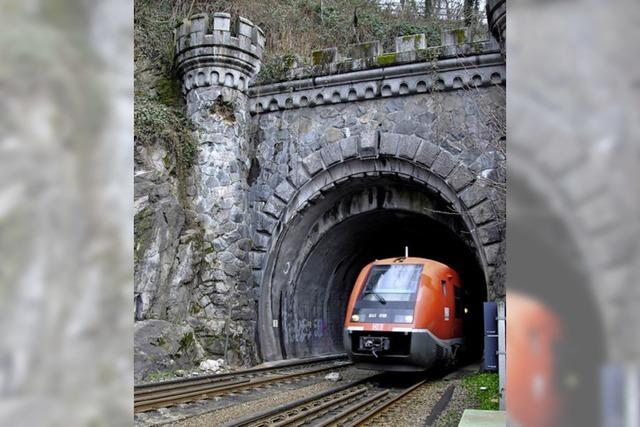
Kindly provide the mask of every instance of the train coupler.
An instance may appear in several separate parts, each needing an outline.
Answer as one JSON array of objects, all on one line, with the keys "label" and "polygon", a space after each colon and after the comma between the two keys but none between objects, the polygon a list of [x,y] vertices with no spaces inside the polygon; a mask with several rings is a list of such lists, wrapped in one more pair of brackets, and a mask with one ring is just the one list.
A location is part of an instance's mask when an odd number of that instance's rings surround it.
[{"label": "train coupler", "polygon": [[359,351],[370,351],[374,357],[378,358],[378,352],[388,351],[390,348],[390,340],[388,337],[380,336],[364,336],[360,337],[359,344]]}]

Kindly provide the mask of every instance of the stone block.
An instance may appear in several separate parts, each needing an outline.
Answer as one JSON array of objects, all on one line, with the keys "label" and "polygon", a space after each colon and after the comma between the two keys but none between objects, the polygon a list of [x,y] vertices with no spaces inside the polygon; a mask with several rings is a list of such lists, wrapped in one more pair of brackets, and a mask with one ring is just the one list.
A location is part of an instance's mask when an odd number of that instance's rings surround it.
[{"label": "stone block", "polygon": [[356,157],[358,153],[358,137],[353,136],[345,139],[339,142],[341,149],[343,158],[345,159],[352,158]]},{"label": "stone block", "polygon": [[231,25],[231,18],[230,14],[226,13],[213,13],[213,30],[222,31],[230,31]]},{"label": "stone block", "polygon": [[319,151],[317,151],[310,154],[304,158],[302,162],[308,173],[312,176],[314,175],[323,169],[322,157]]},{"label": "stone block", "polygon": [[497,262],[498,253],[501,245],[500,243],[495,243],[484,246],[484,248],[485,256],[488,264],[491,265],[495,265]]},{"label": "stone block", "polygon": [[323,65],[330,64],[335,62],[339,62],[341,58],[338,51],[336,47],[326,49],[316,50],[312,52],[312,65]]},{"label": "stone block", "polygon": [[450,153],[444,150],[440,150],[439,154],[434,161],[431,167],[432,171],[444,178],[446,178],[456,165],[456,161]]},{"label": "stone block", "polygon": [[414,159],[417,151],[422,141],[423,140],[419,138],[411,135],[409,136],[404,136],[399,139],[398,148],[397,152],[398,156],[412,160]]},{"label": "stone block", "polygon": [[290,200],[293,195],[294,194],[296,189],[285,179],[277,186],[275,190],[275,194],[283,200],[288,201],[286,200]]},{"label": "stone block", "polygon": [[423,140],[418,149],[415,156],[415,161],[416,161],[430,168],[438,154],[440,150],[439,147],[425,140]]},{"label": "stone block", "polygon": [[353,44],[348,47],[348,55],[350,59],[370,58],[377,57],[383,53],[382,45],[380,41],[375,41],[371,42],[368,42],[356,44]]},{"label": "stone block", "polygon": [[253,269],[254,268],[262,268],[265,257],[265,253],[264,252],[252,251],[250,254],[250,261]]},{"label": "stone block", "polygon": [[457,45],[467,43],[471,41],[471,34],[469,28],[461,28],[457,29],[443,30],[442,35],[442,45],[445,46]]},{"label": "stone block", "polygon": [[378,155],[377,140],[377,133],[371,132],[372,133],[360,136],[359,143],[358,152],[361,157],[375,157]]},{"label": "stone block", "polygon": [[342,160],[341,156],[341,152],[340,145],[336,143],[330,143],[324,147],[321,151],[321,155],[325,165],[327,166],[332,165],[341,161]]},{"label": "stone block", "polygon": [[272,197],[265,205],[262,210],[264,212],[274,217],[278,218],[285,206],[283,202],[276,198]]},{"label": "stone block", "polygon": [[416,34],[414,35],[408,35],[397,37],[395,39],[395,50],[397,53],[414,51],[427,48],[426,38],[425,34]]},{"label": "stone block", "polygon": [[380,133],[380,155],[390,155],[395,156],[398,150],[398,146],[399,140],[400,135],[392,133]]},{"label": "stone block", "polygon": [[486,200],[470,209],[470,214],[474,221],[476,225],[479,225],[490,221],[494,219],[496,214],[493,206],[490,200]]},{"label": "stone block", "polygon": [[262,233],[255,233],[253,239],[252,238],[253,243],[253,247],[258,250],[267,250],[270,240],[270,235]]},{"label": "stone block", "polygon": [[502,238],[502,228],[499,223],[490,223],[478,228],[478,233],[481,241],[484,245],[500,241]]},{"label": "stone block", "polygon": [[256,215],[256,222],[255,226],[257,231],[263,231],[268,233],[272,233],[272,232],[275,227],[277,220],[270,216],[259,211]]},{"label": "stone block", "polygon": [[466,207],[471,208],[479,203],[487,197],[486,192],[483,185],[479,181],[475,181],[473,184],[461,192],[459,196],[461,200],[462,200]]},{"label": "stone block", "polygon": [[447,181],[452,188],[457,192],[473,182],[475,178],[472,172],[463,165],[459,165],[447,178]]}]

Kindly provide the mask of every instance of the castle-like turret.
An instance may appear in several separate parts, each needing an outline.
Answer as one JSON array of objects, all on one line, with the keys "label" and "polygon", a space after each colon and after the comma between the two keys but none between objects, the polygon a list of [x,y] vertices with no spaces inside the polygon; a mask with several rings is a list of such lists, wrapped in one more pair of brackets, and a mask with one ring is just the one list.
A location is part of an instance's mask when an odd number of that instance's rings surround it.
[{"label": "castle-like turret", "polygon": [[210,86],[222,86],[243,91],[247,89],[249,80],[255,76],[259,70],[265,42],[264,32],[247,19],[241,17],[232,22],[231,15],[224,13],[216,13],[211,16],[204,14],[195,15],[178,26],[175,31],[175,45],[178,70],[183,80],[183,90],[186,95],[193,89]]},{"label": "castle-like turret", "polygon": [[203,309],[191,314],[193,318],[224,323],[226,328],[223,336],[212,336],[210,353],[221,353],[215,343],[226,342],[230,363],[252,363],[255,314],[254,301],[248,296],[251,284],[251,267],[249,261],[250,240],[248,225],[250,221],[247,204],[248,178],[251,163],[248,157],[248,123],[249,118],[248,89],[249,83],[259,70],[265,42],[264,32],[250,21],[241,17],[234,19],[227,13],[196,14],[175,29],[175,47],[176,63],[187,104],[187,114],[195,127],[196,157],[185,184],[195,229],[202,232],[201,252],[202,260],[197,266],[197,279],[191,294],[191,305]]}]

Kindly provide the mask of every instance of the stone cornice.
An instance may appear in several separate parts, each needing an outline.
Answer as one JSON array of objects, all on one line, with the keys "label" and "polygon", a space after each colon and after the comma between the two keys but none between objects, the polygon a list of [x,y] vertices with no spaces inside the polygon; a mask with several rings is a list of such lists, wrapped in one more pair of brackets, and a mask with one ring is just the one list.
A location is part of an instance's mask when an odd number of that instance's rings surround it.
[{"label": "stone cornice", "polygon": [[482,53],[456,57],[450,56],[432,61],[426,61],[360,70],[316,77],[304,78],[264,85],[250,86],[250,113],[256,113],[340,103],[434,91],[452,90],[465,88],[504,84],[506,78],[504,61],[497,46],[493,44]]}]

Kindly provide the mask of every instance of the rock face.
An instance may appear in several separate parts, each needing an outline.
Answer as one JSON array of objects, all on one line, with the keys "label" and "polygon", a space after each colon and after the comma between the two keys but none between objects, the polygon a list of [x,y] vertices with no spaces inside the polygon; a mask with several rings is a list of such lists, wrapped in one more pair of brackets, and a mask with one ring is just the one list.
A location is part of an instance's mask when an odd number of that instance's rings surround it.
[{"label": "rock face", "polygon": [[[172,176],[169,158],[162,146],[138,147],[136,155],[136,214],[135,223],[136,245],[136,319],[158,318],[181,324],[190,324],[209,356],[223,356],[232,364],[252,364],[255,360],[255,304],[248,292],[251,275],[248,253],[250,247],[247,200],[249,160],[245,154],[248,150],[248,83],[258,70],[264,41],[263,33],[249,21],[241,18],[233,29],[229,14],[216,14],[211,18],[206,15],[196,15],[176,31],[176,51],[187,103],[187,114],[195,128],[194,134],[197,144],[194,164],[182,180]],[[216,43],[217,48],[208,47],[194,53],[192,45]],[[229,64],[228,57],[235,57],[236,61]],[[209,83],[204,87],[199,87],[205,80]]]},{"label": "rock face", "polygon": [[194,333],[193,329],[187,325],[178,325],[174,323],[162,320],[146,320],[135,323],[134,345],[135,381],[146,379],[150,374],[187,368],[191,368],[201,360],[205,353]]},{"label": "rock face", "polygon": [[[498,46],[488,42],[472,45],[463,37],[460,44],[424,50],[424,43],[397,42],[398,53],[389,54],[353,47],[333,59],[356,55],[347,65],[330,60],[310,70],[293,70],[289,81],[259,86],[250,84],[259,68],[265,38],[261,30],[243,17],[233,22],[228,14],[196,15],[176,29],[177,65],[197,146],[194,164],[180,180],[172,172],[172,164],[160,145],[136,148],[136,316],[142,323],[168,321],[192,331],[197,345],[210,359],[223,358],[231,365],[341,350],[342,340],[340,334],[346,296],[360,268],[371,260],[401,253],[409,240],[415,255],[459,263],[478,299],[504,296],[504,65]],[[144,372],[167,367],[176,352],[140,339],[151,359],[163,362],[136,362]],[[139,327],[144,337],[156,329]],[[458,40],[449,34],[444,40]]]}]

